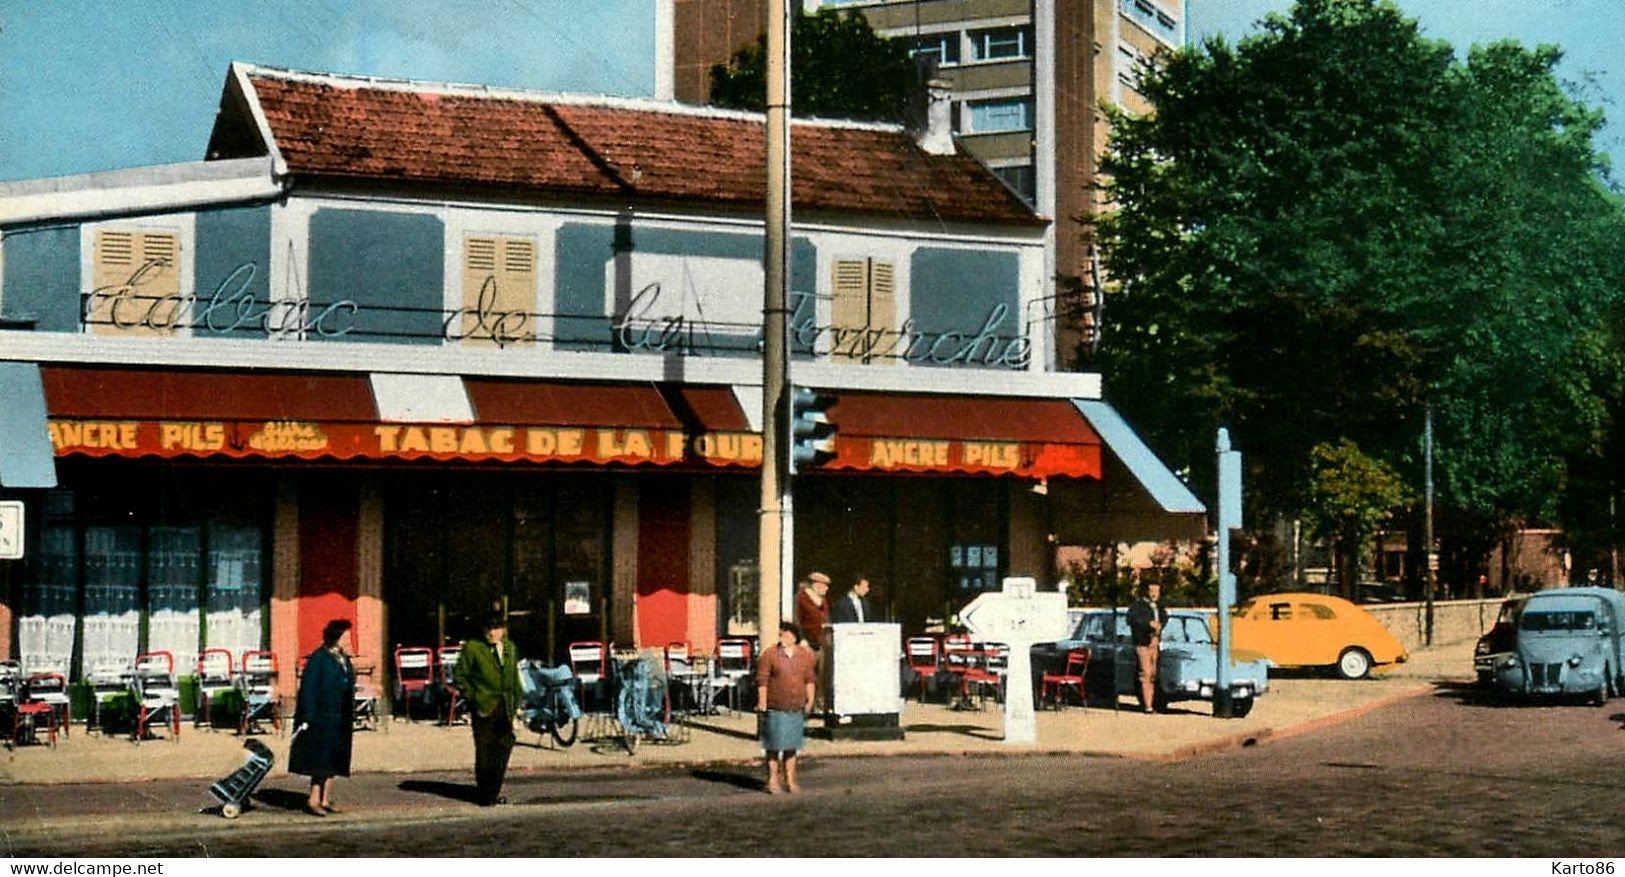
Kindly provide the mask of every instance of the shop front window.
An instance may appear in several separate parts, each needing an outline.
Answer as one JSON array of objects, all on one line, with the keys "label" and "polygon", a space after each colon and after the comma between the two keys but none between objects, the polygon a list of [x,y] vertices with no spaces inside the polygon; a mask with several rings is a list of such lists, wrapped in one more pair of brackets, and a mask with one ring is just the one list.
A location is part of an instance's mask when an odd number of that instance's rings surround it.
[{"label": "shop front window", "polygon": [[78,585],[78,548],[71,517],[73,508],[71,492],[57,492],[48,494],[43,504],[44,518],[40,541],[36,575],[25,581],[21,590],[18,625],[18,649],[25,669],[49,669],[66,674],[72,657]]},{"label": "shop front window", "polygon": [[[262,646],[261,599],[264,531],[253,513],[220,495],[202,497],[187,478],[148,480],[141,474],[122,473],[105,481],[119,485],[112,489],[64,490],[46,495],[41,504],[42,520],[39,552],[21,583],[17,649],[24,668],[49,669],[79,677],[101,669],[125,669],[140,652],[167,651],[173,655],[177,674],[191,674],[201,647],[230,648],[235,663],[243,650]],[[238,496],[254,493],[240,482],[233,490]],[[73,664],[77,636],[79,663]]]},{"label": "shop front window", "polygon": [[957,582],[958,591],[962,594],[971,594],[999,589],[999,548],[993,544],[957,543],[950,547],[949,564],[951,572]]},{"label": "shop front window", "polygon": [[120,666],[128,665],[139,651],[140,627],[140,580],[142,572],[141,530],[140,526],[92,526],[84,530],[84,573],[83,666],[87,669],[107,665]]},{"label": "shop front window", "polygon": [[260,649],[262,644],[261,591],[262,530],[249,526],[226,524],[210,528],[206,575],[206,642],[209,647],[229,649],[235,658],[245,651]]}]

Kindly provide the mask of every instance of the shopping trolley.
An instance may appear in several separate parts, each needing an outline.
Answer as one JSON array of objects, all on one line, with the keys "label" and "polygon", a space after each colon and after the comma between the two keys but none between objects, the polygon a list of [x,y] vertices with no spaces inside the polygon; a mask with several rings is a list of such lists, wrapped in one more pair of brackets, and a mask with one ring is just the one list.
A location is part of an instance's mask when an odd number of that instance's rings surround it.
[{"label": "shopping trolley", "polygon": [[[273,752],[257,738],[250,737],[243,743],[247,754],[243,764],[230,774],[210,786],[209,792],[220,804],[220,814],[227,819],[235,819],[248,807],[250,798],[269,773],[275,761]],[[295,730],[290,740],[296,739],[305,726]]]}]

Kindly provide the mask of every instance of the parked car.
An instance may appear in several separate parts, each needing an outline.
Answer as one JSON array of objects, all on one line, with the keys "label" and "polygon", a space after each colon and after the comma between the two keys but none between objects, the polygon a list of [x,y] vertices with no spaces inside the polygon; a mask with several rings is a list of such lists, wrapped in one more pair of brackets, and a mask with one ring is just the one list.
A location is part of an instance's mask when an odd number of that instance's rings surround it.
[{"label": "parked car", "polygon": [[1514,650],[1499,660],[1494,669],[1496,684],[1505,691],[1525,695],[1560,695],[1585,694],[1599,706],[1625,688],[1625,629],[1625,594],[1609,588],[1581,587],[1541,591],[1530,596],[1518,617]]},{"label": "parked car", "polygon": [[[1126,610],[1101,610],[1084,611],[1070,639],[1034,645],[1032,657],[1035,686],[1042,671],[1061,671],[1068,651],[1081,647],[1091,650],[1085,677],[1086,694],[1116,699],[1122,695],[1138,693],[1137,660]],[[1162,633],[1155,707],[1161,709],[1171,702],[1190,700],[1212,700],[1217,682],[1217,651],[1205,614],[1194,610],[1172,610]],[[1268,691],[1268,664],[1260,655],[1242,650],[1232,650],[1231,693],[1235,716],[1245,716],[1251,709],[1257,696]]]},{"label": "parked car", "polygon": [[1234,646],[1262,653],[1278,668],[1330,667],[1345,679],[1365,678],[1374,666],[1404,662],[1409,655],[1393,635],[1365,609],[1339,597],[1309,593],[1282,593],[1257,596],[1233,608],[1231,626]]},{"label": "parked car", "polygon": [[1478,681],[1482,685],[1492,685],[1494,681],[1494,667],[1515,650],[1518,618],[1528,597],[1514,597],[1503,601],[1494,625],[1476,642],[1474,658],[1474,666]]}]

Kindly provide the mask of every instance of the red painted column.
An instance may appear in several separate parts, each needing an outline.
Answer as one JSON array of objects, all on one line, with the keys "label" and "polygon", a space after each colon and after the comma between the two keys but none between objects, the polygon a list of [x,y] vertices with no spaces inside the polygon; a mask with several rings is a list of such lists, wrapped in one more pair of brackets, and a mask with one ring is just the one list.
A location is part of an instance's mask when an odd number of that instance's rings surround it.
[{"label": "red painted column", "polygon": [[326,624],[335,619],[346,619],[356,623],[358,590],[357,557],[360,506],[358,494],[353,484],[343,482],[325,489],[308,482],[300,492],[298,523],[299,538],[298,633],[298,657],[303,657],[321,645],[321,633]]},{"label": "red painted column", "polygon": [[650,477],[639,480],[636,608],[637,638],[639,647],[662,647],[673,642],[689,641],[689,484],[681,477]]}]

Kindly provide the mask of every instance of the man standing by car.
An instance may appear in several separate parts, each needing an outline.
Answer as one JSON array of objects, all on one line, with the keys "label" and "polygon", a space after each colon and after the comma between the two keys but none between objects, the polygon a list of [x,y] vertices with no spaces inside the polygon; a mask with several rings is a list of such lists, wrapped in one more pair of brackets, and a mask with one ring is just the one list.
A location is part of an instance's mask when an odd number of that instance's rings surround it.
[{"label": "man standing by car", "polygon": [[506,639],[506,622],[500,613],[495,613],[484,622],[482,638],[466,640],[453,672],[453,682],[470,705],[475,751],[475,768],[478,802],[482,806],[504,803],[501,792],[510,755],[515,742],[513,720],[521,702],[521,689],[518,674],[516,650],[512,642]]},{"label": "man standing by car", "polygon": [[1157,669],[1160,647],[1160,633],[1167,619],[1167,610],[1160,604],[1160,583],[1152,581],[1143,585],[1142,596],[1129,608],[1128,617],[1138,662],[1138,678],[1141,704],[1143,712],[1150,713],[1154,711]]}]

